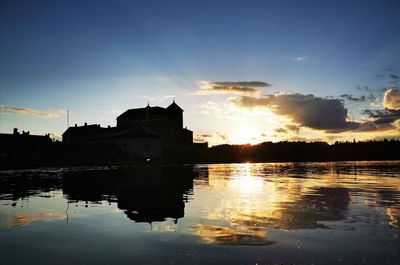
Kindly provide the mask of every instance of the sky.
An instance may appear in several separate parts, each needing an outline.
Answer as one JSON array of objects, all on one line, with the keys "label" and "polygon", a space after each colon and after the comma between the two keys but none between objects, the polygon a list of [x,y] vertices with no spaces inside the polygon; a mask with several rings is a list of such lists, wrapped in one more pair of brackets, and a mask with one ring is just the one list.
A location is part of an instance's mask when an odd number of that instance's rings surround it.
[{"label": "sky", "polygon": [[148,102],[152,106],[168,106],[173,100],[184,109],[184,125],[194,132],[195,142],[207,141],[210,145],[256,143],[267,141],[337,141],[400,138],[400,1],[147,1],[36,1],[1,0],[0,6],[0,133],[11,133],[14,127],[36,134],[49,133],[58,140],[67,127],[67,109],[69,113],[69,125],[86,123],[116,126],[116,117],[128,109],[145,107]]}]

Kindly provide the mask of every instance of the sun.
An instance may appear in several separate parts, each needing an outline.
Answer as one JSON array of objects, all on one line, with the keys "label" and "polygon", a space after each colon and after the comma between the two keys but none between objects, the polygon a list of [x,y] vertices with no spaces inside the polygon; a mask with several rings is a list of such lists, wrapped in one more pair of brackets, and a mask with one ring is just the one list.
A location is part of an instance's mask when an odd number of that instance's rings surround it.
[{"label": "sun", "polygon": [[229,135],[229,139],[232,144],[256,144],[260,142],[261,140],[261,129],[256,126],[252,124],[243,124],[243,125],[233,130]]}]

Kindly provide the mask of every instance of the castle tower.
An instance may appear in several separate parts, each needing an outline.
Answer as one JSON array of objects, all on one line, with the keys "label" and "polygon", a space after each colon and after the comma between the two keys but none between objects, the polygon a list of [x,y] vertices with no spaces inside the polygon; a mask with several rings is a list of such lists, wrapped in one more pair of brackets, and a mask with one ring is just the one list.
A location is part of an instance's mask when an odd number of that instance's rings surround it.
[{"label": "castle tower", "polygon": [[183,109],[178,106],[175,102],[175,99],[172,104],[171,104],[166,108],[169,113],[170,120],[172,124],[181,129],[183,128]]}]

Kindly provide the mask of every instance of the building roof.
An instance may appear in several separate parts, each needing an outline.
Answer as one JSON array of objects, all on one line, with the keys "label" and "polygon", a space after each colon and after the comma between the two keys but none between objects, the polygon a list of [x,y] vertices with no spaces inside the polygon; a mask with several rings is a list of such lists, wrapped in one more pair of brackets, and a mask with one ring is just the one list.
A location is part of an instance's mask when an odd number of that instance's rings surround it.
[{"label": "building roof", "polygon": [[182,111],[184,110],[178,106],[175,102],[175,99],[172,104],[170,104],[167,108],[167,110],[172,110],[177,111],[175,110]]},{"label": "building roof", "polygon": [[148,107],[142,108],[130,109],[126,111],[117,117],[117,119],[128,117],[143,117],[147,114],[145,113],[150,113],[156,115],[162,115],[166,114],[166,109],[158,106],[154,107],[146,106]]},{"label": "building roof", "polygon": [[100,132],[100,131],[105,128],[99,127],[101,126],[97,124],[93,124],[91,125],[77,126],[73,127],[69,127],[63,134],[74,134],[91,133],[96,133]]},{"label": "building roof", "polygon": [[160,115],[165,115],[170,111],[174,111],[178,110],[179,111],[184,111],[176,104],[174,100],[172,104],[171,104],[166,108],[161,107],[157,106],[152,107],[148,105],[146,107],[142,108],[130,109],[126,111],[117,117],[117,120],[121,118],[129,117],[133,118],[134,117],[145,117],[146,113],[157,116]]}]

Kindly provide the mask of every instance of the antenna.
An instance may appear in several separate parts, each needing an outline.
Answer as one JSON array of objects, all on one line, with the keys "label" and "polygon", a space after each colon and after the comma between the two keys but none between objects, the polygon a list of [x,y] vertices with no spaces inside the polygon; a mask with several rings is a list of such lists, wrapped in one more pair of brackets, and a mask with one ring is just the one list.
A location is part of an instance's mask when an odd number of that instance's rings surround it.
[{"label": "antenna", "polygon": [[67,128],[69,128],[69,110],[67,110]]}]

